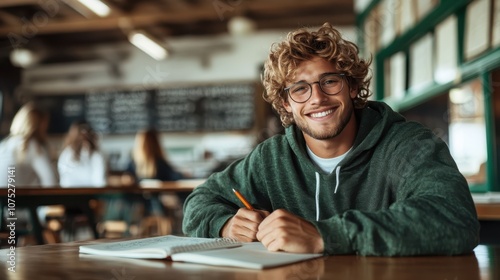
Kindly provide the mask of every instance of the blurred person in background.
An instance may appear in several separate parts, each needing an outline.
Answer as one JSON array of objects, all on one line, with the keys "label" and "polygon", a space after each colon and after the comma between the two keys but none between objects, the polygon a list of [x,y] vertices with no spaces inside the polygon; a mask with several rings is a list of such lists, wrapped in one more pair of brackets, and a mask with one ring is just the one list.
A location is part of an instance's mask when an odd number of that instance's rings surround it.
[{"label": "blurred person in background", "polygon": [[137,133],[132,154],[132,159],[129,163],[127,170],[134,178],[136,182],[147,179],[163,181],[174,181],[185,178],[183,174],[179,172],[169,163],[161,145],[158,133],[155,129],[146,129],[148,130],[141,131]]},{"label": "blurred person in background", "polygon": [[48,114],[38,108],[31,102],[24,105],[16,114],[12,122],[10,129],[10,133],[0,144],[0,183],[0,187],[8,187],[8,168],[12,167],[15,172],[15,187],[49,187],[58,185],[57,174],[54,169],[50,158],[49,148],[46,141],[49,118]]},{"label": "blurred person in background", "polygon": [[[46,140],[49,121],[49,115],[33,104],[35,103],[29,102],[21,107],[14,117],[11,125],[9,134],[0,144],[0,188],[6,188],[11,184],[17,188],[26,187],[53,187],[58,185],[57,174],[52,164],[48,145]],[[28,209],[25,208],[16,210],[16,217],[18,220],[18,228],[29,228],[28,223],[30,216]],[[44,226],[48,209],[48,206],[37,207],[38,218]],[[8,182],[10,177],[14,181]],[[3,212],[7,215],[7,210]]]},{"label": "blurred person in background", "polygon": [[[169,162],[161,144],[159,133],[154,129],[147,129],[138,132],[136,135],[131,159],[126,170],[126,177],[132,177],[121,181],[127,181],[138,184],[146,184],[150,183],[154,185],[160,184],[165,181],[175,181],[186,178],[186,176],[174,168]],[[181,215],[182,209],[182,204],[189,193],[177,192],[174,195],[170,194],[164,194],[147,196],[141,201],[126,202],[133,208],[136,208],[139,203],[144,206],[144,213],[138,217],[136,211],[127,212],[121,211],[121,216],[126,218],[129,222],[129,224],[133,224],[147,216],[155,216],[160,217]],[[117,203],[115,209],[119,209],[121,205]],[[182,217],[179,217],[179,225]]]},{"label": "blurred person in background", "polygon": [[60,185],[63,187],[104,187],[106,184],[106,177],[107,171],[105,158],[99,149],[98,142],[98,136],[89,124],[84,121],[76,121],[71,126],[64,142],[64,147],[59,157],[57,166],[60,177]]},{"label": "blurred person in background", "polygon": [[[107,171],[105,158],[99,149],[98,142],[98,136],[88,122],[81,120],[72,123],[63,144],[63,149],[58,159],[57,165],[60,178],[60,186],[65,188],[70,187],[106,187]],[[64,213],[62,238],[66,241],[71,241],[91,238],[90,227],[77,229],[77,221],[82,221],[87,219],[83,209],[78,206],[64,208]]]}]

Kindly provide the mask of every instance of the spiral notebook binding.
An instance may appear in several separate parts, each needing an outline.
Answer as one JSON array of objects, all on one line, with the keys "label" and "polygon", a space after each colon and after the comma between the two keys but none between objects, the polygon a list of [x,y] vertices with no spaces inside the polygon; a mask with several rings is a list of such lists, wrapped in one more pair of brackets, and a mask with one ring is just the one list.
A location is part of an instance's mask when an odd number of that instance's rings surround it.
[{"label": "spiral notebook binding", "polygon": [[216,249],[229,248],[234,247],[241,246],[242,243],[232,238],[225,237],[223,238],[216,238],[216,239],[201,243],[188,245],[178,246],[172,248],[170,253],[173,254],[192,251],[202,251]]}]

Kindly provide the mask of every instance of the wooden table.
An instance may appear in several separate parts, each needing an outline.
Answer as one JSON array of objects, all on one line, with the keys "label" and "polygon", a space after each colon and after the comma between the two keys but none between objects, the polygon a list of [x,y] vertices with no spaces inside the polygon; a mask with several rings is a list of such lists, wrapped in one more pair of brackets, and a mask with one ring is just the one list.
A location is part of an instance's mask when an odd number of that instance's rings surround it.
[{"label": "wooden table", "polygon": [[[86,215],[92,227],[95,238],[99,238],[96,226],[96,222],[93,210],[89,207],[89,202],[94,199],[98,199],[110,195],[122,195],[134,198],[150,194],[156,194],[164,192],[189,192],[205,181],[202,179],[195,180],[183,180],[168,182],[155,183],[151,184],[125,187],[84,188],[30,188],[16,187],[13,199],[16,210],[22,208],[28,208],[30,212],[32,227],[33,225],[33,233],[38,243],[42,244],[44,243],[42,231],[42,227],[38,219],[36,210],[39,206],[52,205],[60,205],[80,208]],[[3,212],[8,204],[7,195],[13,192],[6,189],[0,189],[0,217],[3,217]],[[0,219],[0,230],[5,226],[2,223],[2,219]]]},{"label": "wooden table", "polygon": [[495,220],[500,221],[500,203],[477,203],[475,204],[477,213],[480,220]]},{"label": "wooden table", "polygon": [[476,208],[479,220],[493,220],[500,221],[500,192],[488,192],[486,193],[473,193],[472,196],[475,203]]},{"label": "wooden table", "polygon": [[235,268],[200,265],[162,260],[141,260],[101,257],[78,254],[78,246],[83,244],[99,242],[104,240],[97,241],[65,243],[25,247],[15,249],[15,272],[9,272],[8,249],[0,250],[0,279],[42,279],[110,279],[121,280],[146,279],[150,280],[161,279],[173,279],[177,280],[188,279],[268,279],[272,280],[287,279],[369,279],[374,280],[381,279],[388,280],[392,279],[403,280],[407,279],[468,280],[495,280],[500,279],[500,247],[480,245],[475,249],[473,254],[461,256],[451,256],[397,257],[392,258],[378,257],[363,257],[354,255],[344,256],[330,256],[280,267],[263,270],[254,270]]}]

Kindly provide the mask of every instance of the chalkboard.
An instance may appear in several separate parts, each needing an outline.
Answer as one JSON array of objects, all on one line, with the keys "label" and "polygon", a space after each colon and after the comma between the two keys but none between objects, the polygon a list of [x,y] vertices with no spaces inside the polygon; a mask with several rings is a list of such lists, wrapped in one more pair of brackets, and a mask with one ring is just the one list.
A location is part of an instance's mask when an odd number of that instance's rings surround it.
[{"label": "chalkboard", "polygon": [[51,121],[49,127],[49,133],[66,133],[71,123],[76,120],[84,119],[88,121],[95,130],[104,134],[122,134],[135,133],[143,128],[153,127],[160,131],[167,132],[196,131],[215,131],[244,130],[251,129],[254,123],[255,115],[255,86],[251,83],[240,84],[210,85],[142,90],[107,90],[91,91],[78,94],[52,95],[37,95],[35,101],[51,113]]}]

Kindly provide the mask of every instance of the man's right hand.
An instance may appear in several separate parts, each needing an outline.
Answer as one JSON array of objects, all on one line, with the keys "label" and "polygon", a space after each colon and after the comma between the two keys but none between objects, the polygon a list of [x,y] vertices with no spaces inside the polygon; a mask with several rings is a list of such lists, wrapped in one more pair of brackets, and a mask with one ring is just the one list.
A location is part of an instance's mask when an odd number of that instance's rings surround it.
[{"label": "man's right hand", "polygon": [[222,229],[222,237],[229,237],[237,240],[241,242],[248,242],[257,241],[256,233],[257,234],[259,225],[263,220],[266,217],[270,214],[268,211],[260,210],[249,210],[245,208],[240,208],[236,214],[230,219],[226,223]]}]

